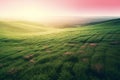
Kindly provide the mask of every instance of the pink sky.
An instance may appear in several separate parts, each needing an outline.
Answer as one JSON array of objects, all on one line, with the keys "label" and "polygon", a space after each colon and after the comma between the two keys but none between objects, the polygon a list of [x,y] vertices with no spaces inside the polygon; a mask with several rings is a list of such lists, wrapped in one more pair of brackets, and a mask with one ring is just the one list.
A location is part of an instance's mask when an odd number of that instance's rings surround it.
[{"label": "pink sky", "polygon": [[41,18],[41,19],[45,18],[43,19],[53,16],[120,16],[120,0],[0,0],[0,17],[3,18],[10,18],[27,19],[35,19],[37,20]]}]

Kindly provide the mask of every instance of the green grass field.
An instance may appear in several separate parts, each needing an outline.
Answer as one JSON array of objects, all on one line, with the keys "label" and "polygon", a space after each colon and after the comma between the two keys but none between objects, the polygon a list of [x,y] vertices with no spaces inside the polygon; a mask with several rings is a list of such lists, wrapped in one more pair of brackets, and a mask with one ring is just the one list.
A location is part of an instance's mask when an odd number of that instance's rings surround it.
[{"label": "green grass field", "polygon": [[120,80],[120,19],[115,19],[117,20],[113,20],[106,22],[80,27],[67,28],[63,28],[59,29],[60,28],[45,27],[45,26],[34,23],[18,21],[14,22],[4,21],[0,21],[0,80]]}]

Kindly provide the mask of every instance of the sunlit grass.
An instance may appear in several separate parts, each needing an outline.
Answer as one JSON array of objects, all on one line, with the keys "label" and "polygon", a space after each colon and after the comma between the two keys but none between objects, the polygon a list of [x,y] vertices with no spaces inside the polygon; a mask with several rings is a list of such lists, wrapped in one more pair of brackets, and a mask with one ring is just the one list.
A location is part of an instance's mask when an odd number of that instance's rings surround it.
[{"label": "sunlit grass", "polygon": [[49,26],[45,26],[41,24],[26,22],[22,22],[18,21],[14,22],[16,21],[1,21],[0,24],[1,22],[0,27],[0,34],[5,36],[12,37],[18,37],[16,36],[21,37],[26,37],[35,36],[47,34],[53,33],[57,33],[62,31],[66,31],[63,29],[61,29]]},{"label": "sunlit grass", "polygon": [[92,25],[82,27],[72,28],[62,28],[44,27],[41,25],[25,22],[1,22],[0,25],[0,80],[119,80],[120,72],[119,66],[120,62],[120,56],[119,52],[120,48],[120,20],[113,20],[113,21]]}]

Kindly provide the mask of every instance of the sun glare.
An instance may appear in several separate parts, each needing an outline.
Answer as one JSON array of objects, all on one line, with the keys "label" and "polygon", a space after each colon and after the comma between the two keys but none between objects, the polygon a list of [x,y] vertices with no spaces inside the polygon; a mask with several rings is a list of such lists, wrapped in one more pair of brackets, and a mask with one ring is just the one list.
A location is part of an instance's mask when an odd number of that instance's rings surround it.
[{"label": "sun glare", "polygon": [[[60,18],[62,16],[80,16],[84,17],[83,16],[87,17],[92,16],[112,16],[110,15],[115,16],[120,16],[119,13],[120,13],[119,8],[119,4],[117,2],[113,4],[111,3],[115,2],[113,0],[109,1],[110,2],[103,5],[102,2],[102,0],[100,1],[101,3],[101,5],[98,4],[98,2],[94,1],[94,3],[92,3],[89,1],[83,0],[85,1],[81,0],[1,0],[0,3],[0,18],[19,19],[22,20],[39,21],[52,21],[50,20],[56,21],[56,17],[57,19]],[[110,6],[110,4],[115,7],[111,8],[108,6]],[[94,4],[96,3],[96,5],[92,5]]]}]

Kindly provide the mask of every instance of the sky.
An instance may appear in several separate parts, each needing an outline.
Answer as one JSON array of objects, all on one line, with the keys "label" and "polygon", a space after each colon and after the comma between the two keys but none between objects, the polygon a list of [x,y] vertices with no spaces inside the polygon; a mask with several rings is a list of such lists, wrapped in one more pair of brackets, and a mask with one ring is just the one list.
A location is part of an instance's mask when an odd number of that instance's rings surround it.
[{"label": "sky", "polygon": [[97,16],[120,16],[120,0],[0,0],[0,18],[7,18],[18,19],[35,20],[45,20],[53,18],[57,18],[61,16],[80,16],[84,17]]}]

